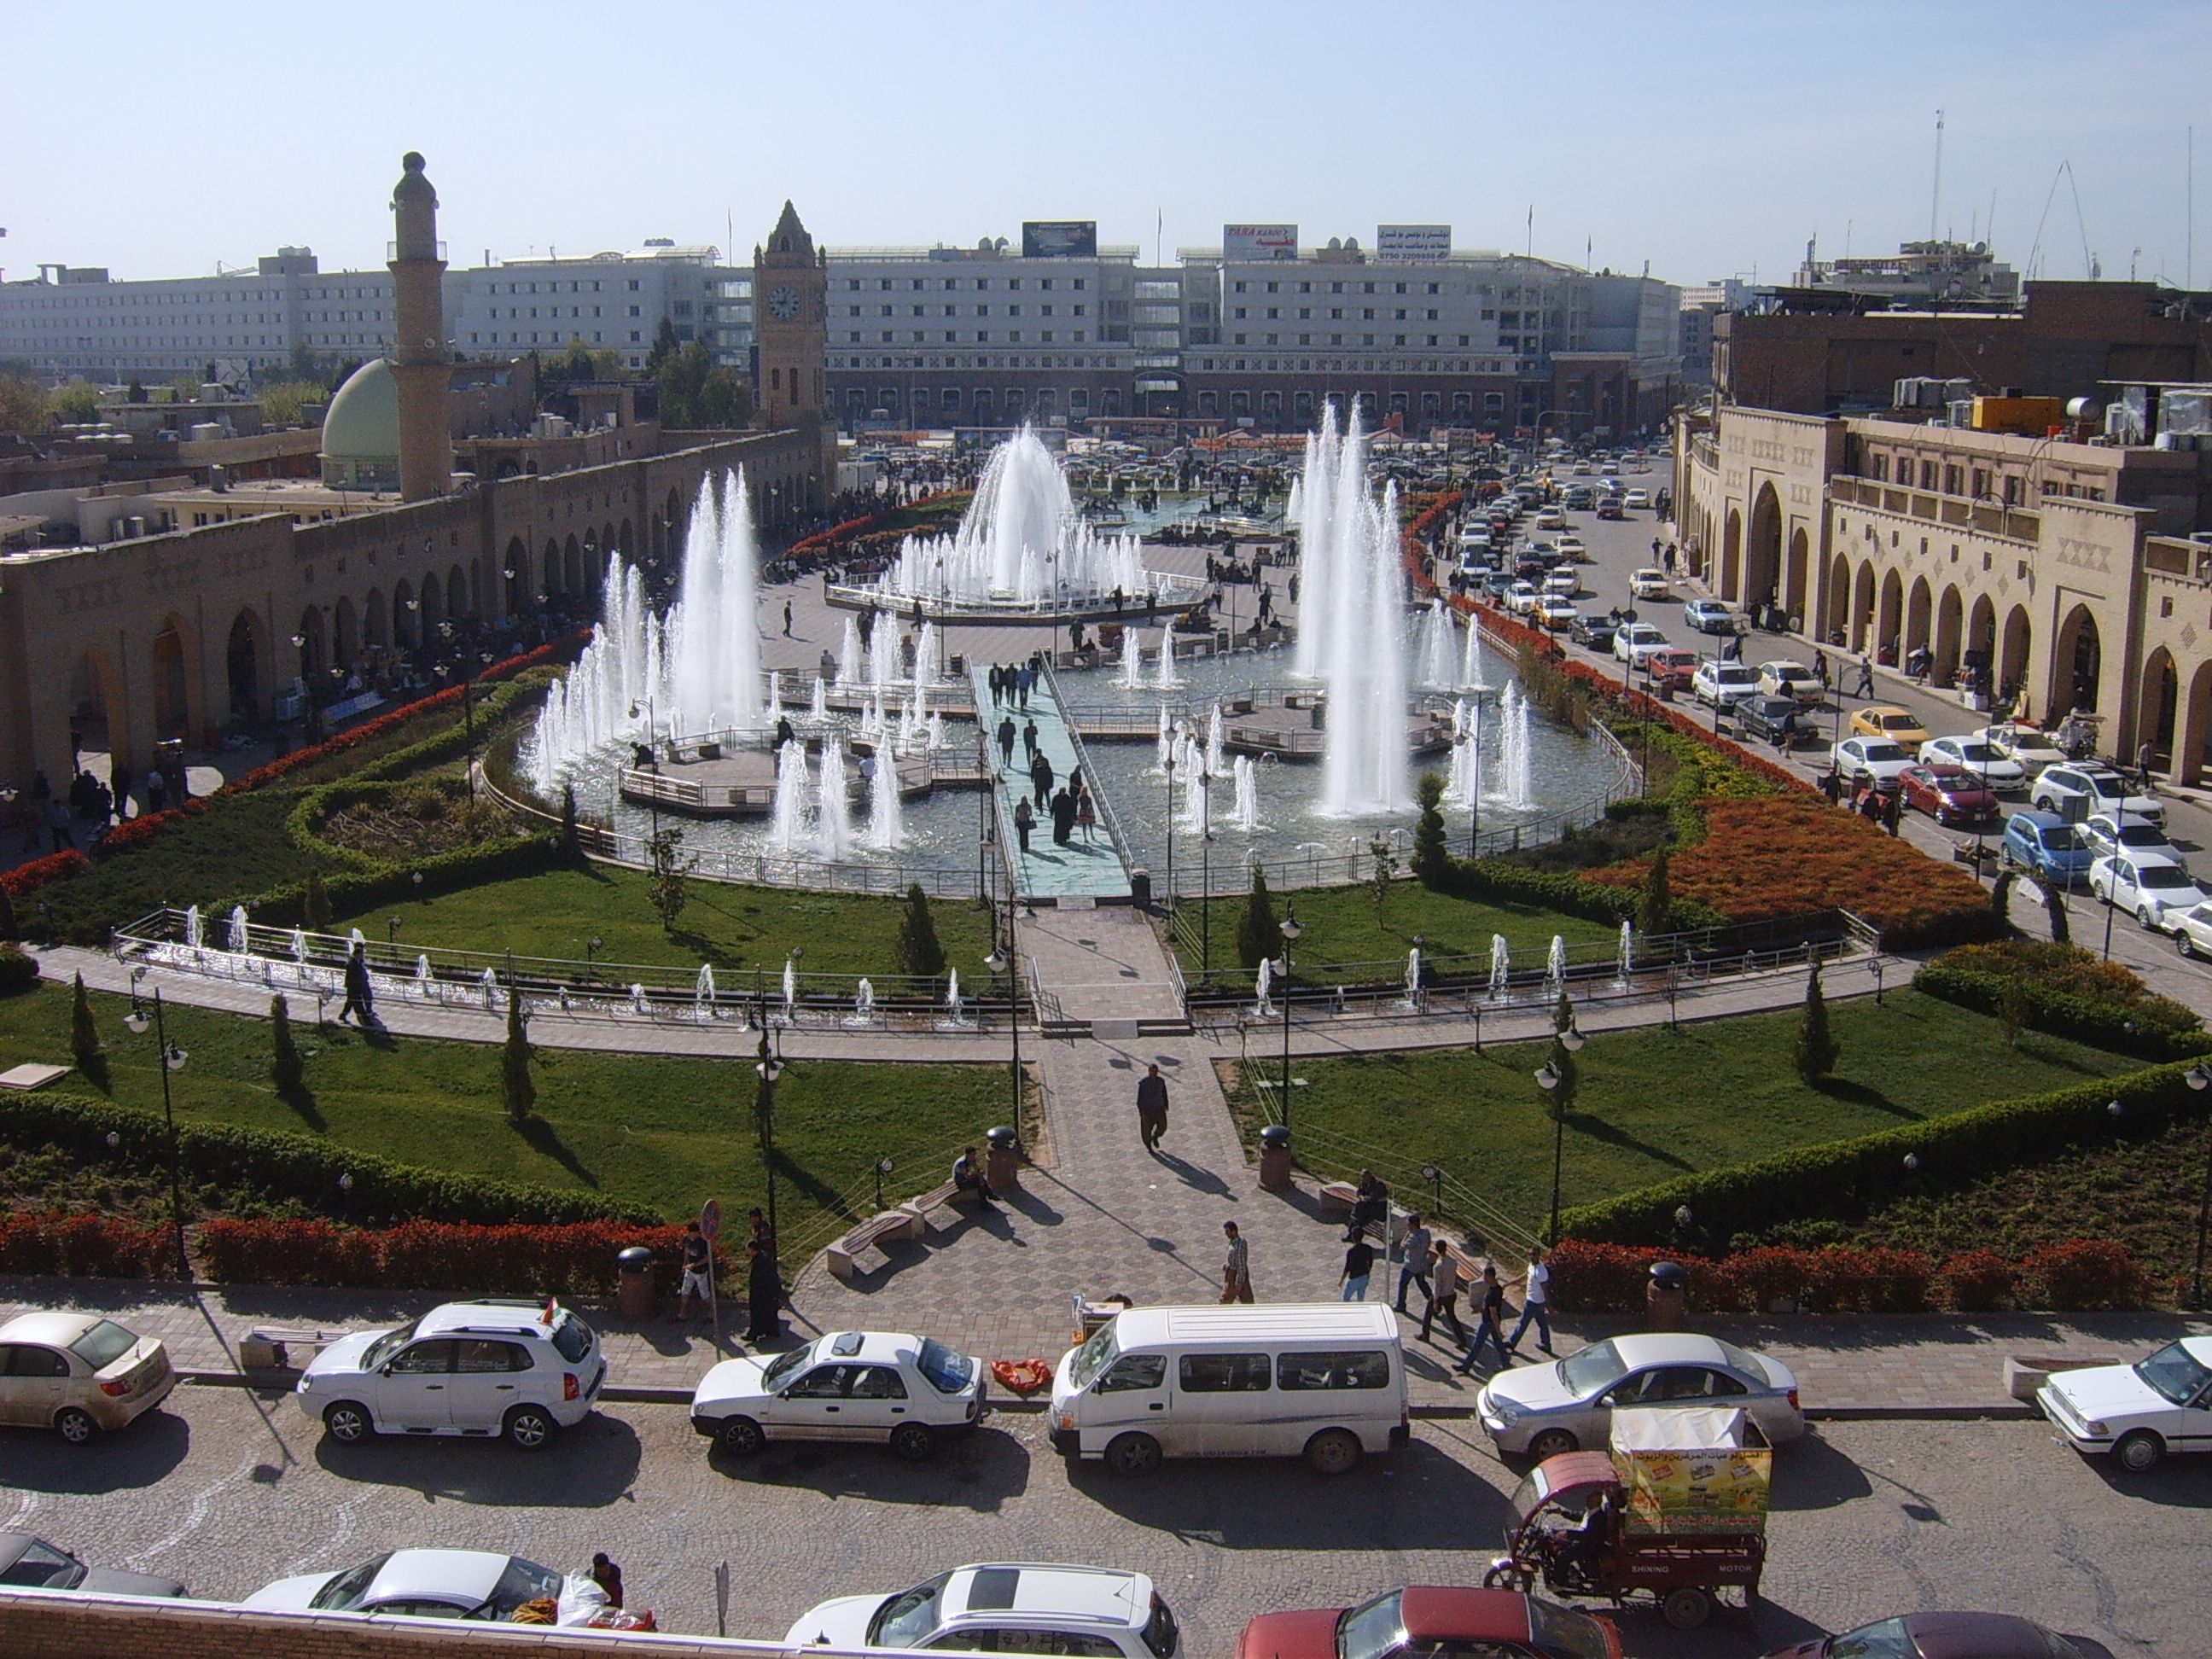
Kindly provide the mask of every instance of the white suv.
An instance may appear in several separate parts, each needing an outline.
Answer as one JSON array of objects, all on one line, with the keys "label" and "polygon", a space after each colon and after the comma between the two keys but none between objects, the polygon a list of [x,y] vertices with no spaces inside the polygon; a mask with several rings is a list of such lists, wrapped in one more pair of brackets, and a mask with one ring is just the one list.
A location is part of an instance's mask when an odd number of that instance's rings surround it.
[{"label": "white suv", "polygon": [[811,1608],[787,1632],[783,1646],[796,1651],[819,1645],[851,1652],[862,1648],[953,1650],[1027,1655],[1077,1655],[1090,1659],[1174,1659],[1180,1642],[1176,1618],[1146,1575],[1074,1565],[990,1564],[959,1567],[902,1593],[836,1598]]},{"label": "white suv", "polygon": [[2030,799],[2034,809],[2053,812],[2070,822],[2079,822],[2096,813],[2108,813],[2123,819],[2162,824],[2166,811],[2162,801],[2137,789],[2112,768],[2094,763],[2070,763],[2046,767],[2035,779]]},{"label": "white suv", "polygon": [[373,1432],[506,1438],[520,1449],[537,1450],[590,1413],[605,1379],[606,1364],[592,1330],[553,1300],[489,1298],[444,1304],[406,1326],[349,1335],[324,1348],[308,1365],[295,1389],[299,1405],[341,1444],[357,1443]]}]

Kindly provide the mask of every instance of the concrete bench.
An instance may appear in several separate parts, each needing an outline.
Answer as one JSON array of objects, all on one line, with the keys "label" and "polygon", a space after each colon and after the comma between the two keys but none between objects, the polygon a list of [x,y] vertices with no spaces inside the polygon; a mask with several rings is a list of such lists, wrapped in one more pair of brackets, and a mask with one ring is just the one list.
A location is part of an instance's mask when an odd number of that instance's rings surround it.
[{"label": "concrete bench", "polygon": [[981,1194],[972,1188],[962,1188],[949,1180],[939,1186],[898,1206],[910,1217],[918,1231],[932,1213],[941,1208],[951,1207],[966,1209],[981,1205]]},{"label": "concrete bench", "polygon": [[912,1237],[919,1230],[921,1218],[903,1207],[893,1207],[861,1222],[829,1246],[825,1253],[827,1266],[835,1277],[848,1280],[853,1274],[854,1256],[884,1242]]},{"label": "concrete bench", "polygon": [[1324,1212],[1348,1217],[1356,1201],[1356,1188],[1353,1183],[1343,1182],[1323,1182],[1317,1190],[1318,1201]]}]

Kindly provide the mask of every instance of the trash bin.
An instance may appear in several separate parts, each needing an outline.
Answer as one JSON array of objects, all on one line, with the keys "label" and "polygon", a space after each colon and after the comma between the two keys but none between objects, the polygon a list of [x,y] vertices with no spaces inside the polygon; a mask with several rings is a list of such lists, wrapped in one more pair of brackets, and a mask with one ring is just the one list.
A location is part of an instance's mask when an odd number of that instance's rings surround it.
[{"label": "trash bin", "polygon": [[1261,1128],[1258,1176],[1260,1185],[1265,1189],[1278,1192],[1288,1190],[1292,1185],[1289,1128],[1285,1125],[1273,1124]]},{"label": "trash bin", "polygon": [[1686,1297],[1688,1274],[1680,1264],[1662,1261],[1650,1266],[1646,1293],[1646,1329],[1653,1331],[1678,1331],[1686,1328]]},{"label": "trash bin", "polygon": [[653,1317],[657,1301],[653,1284],[653,1257],[650,1248],[633,1245],[617,1253],[617,1303],[619,1314],[625,1321],[643,1322]]},{"label": "trash bin", "polygon": [[994,1193],[1003,1195],[1018,1188],[1020,1161],[1017,1137],[1012,1127],[1001,1126],[988,1131],[985,1172],[986,1179]]},{"label": "trash bin", "polygon": [[1142,866],[1133,867],[1130,873],[1131,902],[1139,910],[1149,910],[1152,899],[1152,886],[1149,869]]}]

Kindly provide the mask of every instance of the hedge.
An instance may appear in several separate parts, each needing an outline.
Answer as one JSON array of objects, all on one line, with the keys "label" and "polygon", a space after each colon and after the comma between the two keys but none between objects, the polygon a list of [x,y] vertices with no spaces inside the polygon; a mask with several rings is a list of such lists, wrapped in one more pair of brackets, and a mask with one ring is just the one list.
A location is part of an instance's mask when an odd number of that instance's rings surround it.
[{"label": "hedge", "polygon": [[28,989],[38,982],[40,972],[37,960],[25,953],[12,943],[0,942],[0,996],[11,995]]},{"label": "hedge", "polygon": [[388,1229],[358,1228],[321,1220],[218,1220],[206,1223],[198,1230],[198,1253],[208,1278],[222,1283],[453,1291],[473,1294],[555,1295],[609,1294],[616,1288],[617,1252],[636,1245],[653,1250],[656,1289],[672,1293],[680,1274],[682,1232],[672,1225],[595,1221],[555,1225],[483,1225],[416,1220]]},{"label": "hedge", "polygon": [[[651,1223],[657,1219],[652,1209],[586,1194],[490,1180],[400,1163],[307,1134],[220,1125],[181,1125],[177,1133],[182,1164],[194,1180],[222,1190],[248,1189],[270,1198],[295,1200],[323,1211],[338,1201],[341,1175],[353,1177],[346,1202],[365,1220],[427,1218],[483,1224],[617,1221]],[[91,1164],[114,1158],[104,1138],[112,1132],[146,1163],[166,1158],[166,1132],[157,1115],[71,1094],[44,1091],[35,1095],[0,1094],[0,1141],[69,1151]]]},{"label": "hedge", "polygon": [[[2187,1087],[2185,1064],[2173,1063],[2045,1094],[1999,1102],[1893,1129],[1793,1150],[1743,1164],[1702,1171],[1574,1208],[1561,1216],[1562,1233],[1587,1241],[1649,1245],[1673,1238],[1676,1210],[1687,1206],[1702,1226],[1730,1234],[1759,1233],[1785,1222],[1817,1218],[1852,1219],[1907,1191],[1956,1188],[1991,1171],[2038,1161],[2074,1145],[2109,1138],[2117,1132],[2142,1137],[2205,1115],[2205,1097]],[[2123,1107],[2117,1122],[2108,1109],[2114,1099]],[[1919,1160],[1917,1171],[1905,1167],[1908,1154]]]},{"label": "hedge", "polygon": [[2013,963],[1990,951],[1972,949],[1948,953],[1922,967],[1914,975],[1913,987],[1931,995],[1990,1016],[2000,1016],[2008,992],[2017,993],[2020,1015],[2030,1029],[2155,1061],[2174,1060],[2212,1053],[2212,1039],[2194,1012],[2166,998],[2152,995],[2100,998],[2057,988],[2029,963]]},{"label": "hedge", "polygon": [[[557,832],[550,830],[475,848],[466,848],[404,864],[379,865],[323,878],[323,888],[334,913],[348,913],[414,897],[428,897],[485,883],[544,872],[572,861]],[[306,921],[307,883],[291,883],[243,901],[256,922],[270,926],[300,926]]]},{"label": "hedge", "polygon": [[70,848],[26,862],[0,874],[0,885],[13,897],[22,896],[52,882],[76,878],[89,873],[92,865],[82,852]]},{"label": "hedge", "polygon": [[149,1278],[166,1276],[175,1262],[172,1231],[165,1225],[140,1224],[98,1214],[16,1214],[0,1218],[0,1273],[91,1277]]}]

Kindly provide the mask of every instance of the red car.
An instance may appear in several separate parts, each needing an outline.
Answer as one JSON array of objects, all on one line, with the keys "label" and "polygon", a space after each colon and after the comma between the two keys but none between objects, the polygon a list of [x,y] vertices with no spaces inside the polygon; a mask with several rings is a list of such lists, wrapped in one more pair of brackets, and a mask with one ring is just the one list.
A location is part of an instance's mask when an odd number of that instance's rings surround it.
[{"label": "red car", "polygon": [[1510,1590],[1413,1586],[1382,1595],[1356,1607],[1267,1613],[1250,1620],[1239,1638],[1235,1659],[1429,1659],[1437,1654],[1475,1653],[1497,1659],[1620,1659],[1622,1650],[1611,1622]]},{"label": "red car", "polygon": [[2109,1649],[2087,1638],[2059,1636],[2027,1620],[2011,1614],[1980,1613],[1916,1613],[1886,1620],[1848,1632],[1778,1650],[1766,1659],[2111,1659]]},{"label": "red car", "polygon": [[1951,763],[1913,765],[1900,772],[1899,781],[1906,807],[1927,811],[1939,824],[1963,826],[1995,823],[1999,816],[1998,797],[1971,770]]}]

